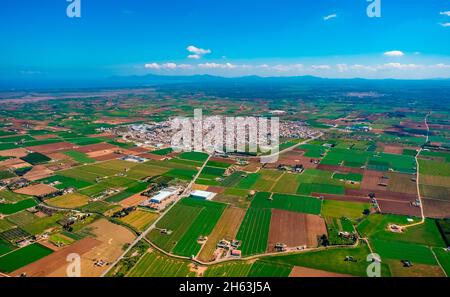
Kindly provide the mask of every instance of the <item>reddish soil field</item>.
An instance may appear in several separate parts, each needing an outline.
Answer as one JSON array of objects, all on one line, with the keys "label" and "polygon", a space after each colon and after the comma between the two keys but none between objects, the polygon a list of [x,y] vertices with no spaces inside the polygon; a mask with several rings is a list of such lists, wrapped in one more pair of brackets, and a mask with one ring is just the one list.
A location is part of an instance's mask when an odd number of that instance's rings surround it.
[{"label": "reddish soil field", "polygon": [[32,165],[18,158],[13,158],[15,159],[10,159],[3,161],[0,162],[0,167],[12,168],[16,169],[26,167],[32,166]]},{"label": "reddish soil field", "polygon": [[384,151],[385,153],[396,154],[402,155],[403,153],[404,148],[402,146],[392,145],[385,145],[384,147]]},{"label": "reddish soil field", "polygon": [[369,193],[375,193],[375,198],[378,200],[389,200],[403,202],[413,202],[417,199],[417,195],[401,193],[389,191],[366,190],[350,189],[346,189],[346,195],[353,196],[364,197],[368,197]]},{"label": "reddish soil field", "polygon": [[166,156],[162,156],[154,154],[148,153],[144,153],[139,155],[140,157],[152,160],[161,161],[167,158]]},{"label": "reddish soil field", "polygon": [[120,204],[121,206],[126,208],[129,207],[137,206],[150,197],[142,196],[141,193],[139,193],[132,196],[121,201]]},{"label": "reddish soil field", "polygon": [[207,189],[207,191],[215,193],[218,193],[219,194],[224,192],[225,188],[218,186],[209,186]]},{"label": "reddish soil field", "polygon": [[54,134],[46,134],[44,135],[39,135],[33,136],[35,139],[40,140],[55,138],[59,137],[58,136]]},{"label": "reddish soil field", "polygon": [[382,213],[383,213],[412,216],[420,217],[421,216],[421,212],[419,207],[415,207],[409,202],[404,202],[388,200],[377,200]]},{"label": "reddish soil field", "polygon": [[328,200],[332,200],[348,202],[355,202],[370,203],[370,200],[368,196],[347,196],[343,195],[327,194],[312,193],[312,196],[320,198],[320,197],[324,197],[324,199]]},{"label": "reddish soil field", "polygon": [[[91,250],[95,247],[100,245],[102,243],[100,241],[93,238],[85,238],[50,255],[41,259],[18,270],[15,271],[10,275],[15,276],[19,276],[25,273],[29,277],[44,277],[61,268],[68,265],[67,258],[68,255],[74,253],[81,255],[85,254]],[[66,275],[60,275],[62,277]]]},{"label": "reddish soil field", "polygon": [[144,148],[140,147],[131,147],[133,148],[129,148],[125,150],[124,149],[124,153],[129,154],[141,154],[149,152],[149,149]]},{"label": "reddish soil field", "polygon": [[290,277],[353,277],[350,275],[336,273],[320,270],[309,268],[297,266],[295,266],[291,272],[289,276]]},{"label": "reddish soil field", "polygon": [[120,149],[116,146],[106,143],[98,143],[100,144],[86,145],[88,146],[79,147],[76,149],[75,150],[79,152],[87,154],[90,153],[100,151],[113,150],[118,150]]},{"label": "reddish soil field", "polygon": [[123,157],[127,156],[123,154],[109,153],[110,154],[99,155],[101,156],[91,157],[97,161],[107,161],[120,158]]},{"label": "reddish soil field", "polygon": [[33,185],[23,188],[13,191],[16,193],[33,196],[38,196],[45,195],[59,191],[56,189],[48,185],[42,184],[35,184],[37,185]]},{"label": "reddish soil field", "polygon": [[66,160],[71,158],[71,157],[66,155],[62,153],[57,152],[55,153],[48,153],[45,155],[54,160]]},{"label": "reddish soil field", "polygon": [[448,218],[450,213],[450,202],[440,200],[430,199],[422,199],[424,209],[424,213],[426,217],[437,218]]},{"label": "reddish soil field", "polygon": [[51,144],[36,146],[31,147],[27,147],[27,149],[34,152],[38,152],[44,154],[49,153],[53,153],[59,151],[65,151],[72,150],[75,146],[74,144],[67,142],[58,142],[60,143],[55,143]]},{"label": "reddish soil field", "polygon": [[213,157],[212,158],[211,156],[210,161],[220,162],[228,164],[234,164],[236,163],[235,160],[227,158]]},{"label": "reddish soil field", "polygon": [[13,157],[20,158],[25,156],[29,154],[28,153],[26,149],[22,148],[16,148],[18,149],[13,149],[0,151],[0,156],[7,157]]},{"label": "reddish soil field", "polygon": [[33,181],[45,178],[51,176],[53,173],[53,171],[47,168],[43,165],[36,165],[28,172],[24,175],[25,178],[29,180]]},{"label": "reddish soil field", "polygon": [[[385,191],[387,190],[387,187],[379,185],[381,179],[385,174],[381,172],[368,170],[364,171],[363,179],[361,184],[361,188],[364,189],[374,190]],[[384,180],[384,182],[388,183],[390,181],[388,180]]]},{"label": "reddish soil field", "polygon": [[323,219],[318,216],[300,213],[286,211],[273,209],[272,212],[268,244],[268,251],[273,252],[275,251],[274,247],[276,243],[283,243],[290,247],[304,246],[313,247],[317,246],[317,237],[327,233],[326,225]]},{"label": "reddish soil field", "polygon": [[364,174],[364,169],[359,168],[355,168],[342,166],[337,166],[329,165],[319,164],[317,168],[318,169],[335,172],[348,173],[355,173]]}]

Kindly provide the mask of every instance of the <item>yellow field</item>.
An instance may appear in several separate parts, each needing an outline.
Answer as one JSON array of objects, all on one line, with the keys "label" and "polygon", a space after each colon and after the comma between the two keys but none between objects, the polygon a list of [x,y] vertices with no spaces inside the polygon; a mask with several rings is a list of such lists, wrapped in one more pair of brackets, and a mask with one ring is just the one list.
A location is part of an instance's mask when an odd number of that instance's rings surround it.
[{"label": "yellow field", "polygon": [[241,223],[245,215],[245,209],[233,207],[228,207],[224,212],[218,222],[215,228],[208,238],[199,255],[199,259],[203,261],[214,261],[214,251],[216,250],[216,246],[219,241],[223,239],[229,240],[229,241],[234,239],[239,229]]},{"label": "yellow field", "polygon": [[140,210],[136,210],[131,213],[127,216],[126,217],[119,219],[126,224],[131,226],[140,231],[142,231],[155,220],[158,216],[158,214],[147,211]]},{"label": "yellow field", "polygon": [[73,194],[69,194],[54,198],[46,201],[47,204],[51,206],[59,207],[64,208],[77,208],[86,205],[89,201],[89,197],[76,193],[71,193]]}]

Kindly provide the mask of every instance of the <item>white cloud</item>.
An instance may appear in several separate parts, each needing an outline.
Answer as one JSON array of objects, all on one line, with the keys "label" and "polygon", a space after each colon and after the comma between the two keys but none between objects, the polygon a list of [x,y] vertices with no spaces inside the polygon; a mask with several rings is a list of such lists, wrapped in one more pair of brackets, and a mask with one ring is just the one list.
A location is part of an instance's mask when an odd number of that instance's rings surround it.
[{"label": "white cloud", "polygon": [[204,63],[202,64],[198,64],[199,69],[200,68],[207,69],[233,69],[237,67],[237,66],[230,63],[223,63],[225,64],[219,63]]},{"label": "white cloud", "polygon": [[187,51],[191,52],[189,56],[188,54],[188,58],[193,59],[199,59],[203,57],[204,55],[209,54],[212,52],[210,49],[205,49],[196,47],[196,46],[191,45],[187,47]]},{"label": "white cloud", "polygon": [[334,18],[337,18],[337,14],[331,14],[329,15],[328,15],[324,17],[323,18],[324,21],[327,21]]},{"label": "white cloud", "polygon": [[158,70],[161,69],[161,65],[160,65],[156,63],[147,63],[149,64],[145,64],[144,67],[148,69]]},{"label": "white cloud", "polygon": [[384,53],[385,56],[390,57],[401,57],[405,55],[404,52],[398,50],[394,50],[392,51],[388,51]]},{"label": "white cloud", "polygon": [[337,66],[339,72],[342,72],[340,73],[348,71],[348,67],[349,68],[347,64],[339,64],[335,65]]},{"label": "white cloud", "polygon": [[191,59],[199,59],[202,57],[200,55],[196,54],[195,54],[188,55],[188,58]]},{"label": "white cloud", "polygon": [[439,15],[443,15],[450,16],[450,11],[444,11],[439,13],[441,14]]},{"label": "white cloud", "polygon": [[450,22],[446,22],[448,23],[441,23],[440,25],[443,27],[450,27]]},{"label": "white cloud", "polygon": [[450,65],[446,64],[441,63],[433,65],[429,66],[432,68],[448,69],[450,68]]},{"label": "white cloud", "polygon": [[391,63],[390,63],[388,63],[381,65],[377,66],[377,68],[383,70],[388,69],[386,70],[393,69],[405,70],[412,69],[416,69],[424,67],[422,65],[412,64]]},{"label": "white cloud", "polygon": [[162,64],[154,63],[145,64],[144,67],[147,69],[158,70],[165,69],[169,70],[182,69],[192,69],[193,67],[192,65],[188,64],[178,64],[170,62]]},{"label": "white cloud", "polygon": [[332,68],[328,65],[312,65],[311,68],[317,70],[327,70]]}]

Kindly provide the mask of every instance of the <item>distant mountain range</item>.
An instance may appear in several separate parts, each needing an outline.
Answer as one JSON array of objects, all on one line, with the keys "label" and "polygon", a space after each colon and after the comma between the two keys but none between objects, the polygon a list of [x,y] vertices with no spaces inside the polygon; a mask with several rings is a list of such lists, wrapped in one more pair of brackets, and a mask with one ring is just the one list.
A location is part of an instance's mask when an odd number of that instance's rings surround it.
[{"label": "distant mountain range", "polygon": [[323,85],[352,84],[398,85],[401,84],[420,86],[436,84],[446,86],[450,86],[450,79],[403,80],[391,79],[370,79],[356,78],[344,79],[324,78],[312,76],[270,77],[253,76],[231,77],[224,77],[209,75],[171,76],[149,74],[141,76],[136,75],[130,76],[112,76],[107,78],[94,80],[61,80],[39,79],[32,79],[16,81],[0,81],[0,90],[43,89],[87,88],[108,88],[131,87],[148,87],[174,84],[179,85],[194,85],[198,84],[215,86],[220,85],[224,86],[229,85],[248,85],[269,84],[278,85],[283,84],[290,85],[294,84]]}]

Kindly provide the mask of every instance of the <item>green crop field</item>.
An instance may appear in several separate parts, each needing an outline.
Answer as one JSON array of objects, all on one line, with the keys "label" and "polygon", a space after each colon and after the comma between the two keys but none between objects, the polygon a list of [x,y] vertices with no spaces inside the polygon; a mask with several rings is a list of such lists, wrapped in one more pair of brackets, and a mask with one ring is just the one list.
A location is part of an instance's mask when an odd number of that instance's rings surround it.
[{"label": "green crop field", "polygon": [[261,261],[256,261],[252,266],[248,275],[246,276],[251,277],[288,277],[293,267],[292,265],[288,265]]},{"label": "green crop field", "polygon": [[204,276],[207,277],[246,277],[250,271],[252,264],[245,262],[230,262],[232,263],[217,264],[209,267],[205,272]]},{"label": "green crop field", "polygon": [[247,175],[245,176],[247,177],[240,177],[240,181],[239,182],[236,186],[237,188],[246,189],[251,189],[256,182],[260,179],[261,175],[262,174],[256,173],[252,173]]},{"label": "green crop field", "polygon": [[[264,261],[304,267],[351,275],[364,277],[368,276],[366,271],[368,266],[367,257],[370,252],[369,248],[364,244],[362,244],[356,248],[349,248],[331,249],[302,253],[294,255],[280,256],[275,256],[263,258]],[[386,264],[382,263],[381,276],[390,276],[389,268]],[[353,257],[354,261],[346,261],[347,256]]]},{"label": "green crop field", "polygon": [[166,148],[162,149],[156,150],[149,152],[156,155],[160,155],[163,156],[167,155],[173,152],[173,149],[171,148]]},{"label": "green crop field", "polygon": [[262,192],[258,192],[255,196],[252,201],[251,206],[253,208],[263,208],[270,209],[272,208],[284,210],[318,215],[321,211],[321,200],[311,197],[301,196],[282,194],[272,194],[272,200],[270,200],[270,193]]},{"label": "green crop field", "polygon": [[433,251],[437,258],[439,262],[445,271],[448,277],[450,274],[450,252],[446,250],[443,248],[433,248]]},{"label": "green crop field", "polygon": [[313,183],[303,183],[298,187],[297,194],[304,195],[310,195],[313,193],[329,194],[344,195],[345,193],[345,189],[343,186],[327,184]]},{"label": "green crop field", "polygon": [[441,162],[424,160],[420,159],[419,161],[420,169],[420,174],[428,175],[445,176],[450,176],[450,162]]},{"label": "green crop field", "polygon": [[72,158],[76,161],[80,163],[88,164],[89,163],[95,163],[96,161],[96,160],[89,158],[86,154],[71,150],[73,151],[68,151],[64,153],[66,155]]},{"label": "green crop field", "polygon": [[93,173],[81,170],[78,168],[73,168],[75,169],[70,169],[58,172],[58,174],[64,176],[69,177],[74,179],[78,179],[91,183],[95,183],[97,178],[103,177],[104,176]]},{"label": "green crop field", "polygon": [[284,174],[275,185],[272,191],[276,193],[295,194],[296,194],[300,183],[299,180],[299,175],[293,174]]},{"label": "green crop field", "polygon": [[52,253],[53,251],[39,244],[33,244],[14,251],[1,257],[0,258],[0,271],[7,273],[9,273],[38,260]]},{"label": "green crop field", "polygon": [[62,189],[72,187],[77,189],[81,189],[87,187],[88,187],[93,184],[82,180],[60,175],[55,175],[41,180],[38,181],[47,184],[49,184],[57,182],[59,184],[55,184],[54,187],[58,189]]},{"label": "green crop field", "polygon": [[179,157],[181,159],[191,160],[201,162],[203,162],[207,160],[208,156],[207,154],[199,152],[184,152],[186,153],[182,153]]},{"label": "green crop field", "polygon": [[270,226],[271,214],[271,209],[266,209],[252,208],[248,209],[243,221],[237,234],[237,239],[242,241],[241,249],[244,256],[247,256],[255,254],[260,254],[265,252],[267,248],[268,240],[268,235]]},{"label": "green crop field", "polygon": [[370,209],[370,205],[365,203],[361,203],[349,202],[329,200],[324,200],[323,203],[322,214],[325,216],[341,218],[342,217],[346,217],[351,219],[355,219],[363,217],[363,213],[365,209]]},{"label": "green crop field", "polygon": [[227,177],[223,180],[221,185],[225,187],[232,187],[237,185],[242,179],[243,178],[242,175],[246,173],[240,171],[236,171],[231,174],[231,175]]},{"label": "green crop field", "polygon": [[0,192],[0,199],[4,199],[5,201],[9,203],[13,203],[32,198],[31,196],[24,195],[12,192],[12,191],[7,190],[3,190],[1,191]]},{"label": "green crop field", "polygon": [[45,163],[51,160],[50,158],[42,154],[38,153],[31,153],[26,156],[21,158],[23,160],[33,165],[36,165]]},{"label": "green crop field", "polygon": [[129,272],[126,276],[133,277],[180,277],[195,276],[195,273],[191,272],[189,267],[188,262],[182,260],[174,259],[169,258],[159,253],[155,252],[151,252],[144,255],[138,262]]},{"label": "green crop field", "polygon": [[196,217],[187,231],[186,231],[173,250],[173,253],[184,256],[188,256],[196,255],[200,250],[201,246],[196,242],[200,236],[208,236],[213,230],[217,222],[225,209],[225,204],[215,202],[186,198],[179,203],[201,209],[200,213]]},{"label": "green crop field", "polygon": [[[430,219],[426,219],[424,224],[411,227],[402,233],[395,233],[388,231],[388,225],[391,224],[405,225],[409,223],[407,220],[408,217],[403,216],[372,214],[358,225],[358,230],[362,236],[366,236],[372,239],[377,239],[387,241],[399,241],[408,243],[412,243],[424,245],[429,245],[437,247],[444,247],[445,245],[437,226],[434,220]],[[419,222],[419,218],[414,218],[415,222]]]},{"label": "green crop field", "polygon": [[148,186],[148,183],[144,182],[134,182],[131,184],[129,184],[127,188],[123,191],[106,199],[107,202],[116,203],[121,201],[138,193],[142,192],[146,190]]},{"label": "green crop field", "polygon": [[165,176],[179,179],[184,180],[191,180],[197,173],[197,171],[196,170],[178,169],[172,169],[162,175]]},{"label": "green crop field", "polygon": [[427,264],[432,265],[437,265],[436,261],[432,253],[430,248],[422,245],[401,242],[393,241],[387,241],[375,239],[377,240],[371,240],[374,251],[380,255],[381,259],[385,258],[389,259],[404,260],[409,260],[415,263]]},{"label": "green crop field", "polygon": [[187,231],[193,222],[202,210],[201,208],[190,206],[179,201],[156,225],[159,228],[167,229],[173,232],[169,235],[165,235],[161,234],[159,230],[152,230],[148,236],[148,239],[155,243],[159,247],[167,251],[171,251]]},{"label": "green crop field", "polygon": [[0,213],[6,215],[10,215],[21,211],[35,206],[39,204],[38,203],[35,199],[26,199],[28,200],[23,200],[15,203],[13,204],[0,204]]}]

